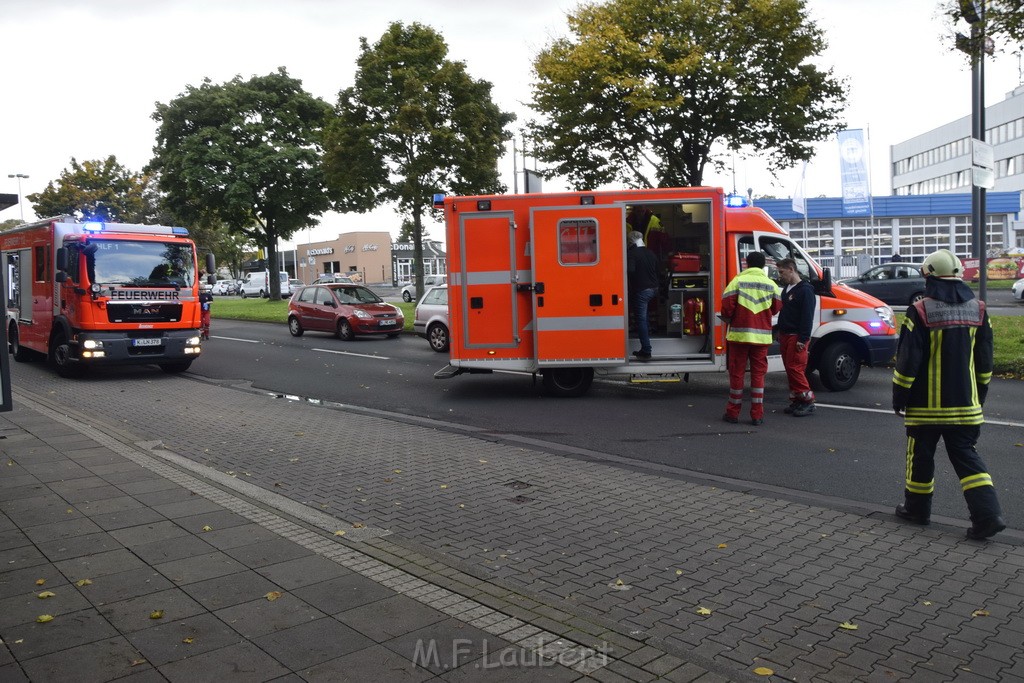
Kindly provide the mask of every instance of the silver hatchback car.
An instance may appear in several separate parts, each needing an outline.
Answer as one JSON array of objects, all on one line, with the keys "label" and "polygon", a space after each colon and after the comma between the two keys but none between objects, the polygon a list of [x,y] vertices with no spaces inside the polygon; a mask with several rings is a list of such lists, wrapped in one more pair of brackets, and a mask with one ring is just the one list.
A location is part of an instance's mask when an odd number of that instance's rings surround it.
[{"label": "silver hatchback car", "polygon": [[450,339],[448,315],[448,290],[447,285],[440,285],[429,288],[425,293],[415,309],[413,325],[415,333],[426,338],[432,349],[438,353],[448,352],[450,345]]}]

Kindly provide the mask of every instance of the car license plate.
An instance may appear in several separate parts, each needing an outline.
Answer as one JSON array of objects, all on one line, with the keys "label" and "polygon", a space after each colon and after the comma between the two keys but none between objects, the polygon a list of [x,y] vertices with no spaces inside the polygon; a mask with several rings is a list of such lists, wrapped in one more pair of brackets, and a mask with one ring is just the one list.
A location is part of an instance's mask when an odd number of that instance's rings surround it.
[{"label": "car license plate", "polygon": [[380,321],[380,326],[392,326],[396,325],[396,320],[394,319],[385,319]]},{"label": "car license plate", "polygon": [[132,346],[158,346],[162,345],[162,340],[159,338],[138,338],[132,340]]}]

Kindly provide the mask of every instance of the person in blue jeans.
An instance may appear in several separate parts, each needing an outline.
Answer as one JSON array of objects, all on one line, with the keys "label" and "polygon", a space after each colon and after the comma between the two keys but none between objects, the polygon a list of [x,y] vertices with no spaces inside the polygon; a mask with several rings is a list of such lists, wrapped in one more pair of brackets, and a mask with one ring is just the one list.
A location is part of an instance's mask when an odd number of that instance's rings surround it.
[{"label": "person in blue jeans", "polygon": [[658,261],[657,256],[644,245],[643,234],[638,231],[630,231],[627,236],[627,272],[630,296],[636,322],[636,326],[641,346],[639,350],[633,352],[633,356],[639,361],[649,361],[652,356],[648,317],[648,303],[656,297],[659,286]]}]

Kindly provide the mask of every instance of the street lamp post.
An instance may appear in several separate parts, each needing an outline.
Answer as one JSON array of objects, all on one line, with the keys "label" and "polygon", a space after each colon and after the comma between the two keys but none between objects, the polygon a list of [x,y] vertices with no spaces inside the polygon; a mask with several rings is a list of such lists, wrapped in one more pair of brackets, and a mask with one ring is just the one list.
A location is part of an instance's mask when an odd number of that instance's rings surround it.
[{"label": "street lamp post", "polygon": [[30,177],[26,174],[16,173],[18,174],[8,174],[8,178],[17,178],[18,184],[18,199],[20,214],[21,221],[24,222],[24,215],[22,199],[21,182],[22,178],[27,179]]}]

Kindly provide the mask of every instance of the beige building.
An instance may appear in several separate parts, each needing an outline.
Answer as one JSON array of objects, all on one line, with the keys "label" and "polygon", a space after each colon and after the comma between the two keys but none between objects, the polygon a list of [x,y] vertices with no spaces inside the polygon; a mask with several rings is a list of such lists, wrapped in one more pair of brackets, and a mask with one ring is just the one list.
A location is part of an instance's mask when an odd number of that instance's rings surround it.
[{"label": "beige building", "polygon": [[373,284],[392,283],[392,270],[391,235],[385,231],[341,233],[336,240],[297,244],[298,259],[297,278],[308,284],[320,276],[329,273],[338,273],[347,275],[358,281]]}]

